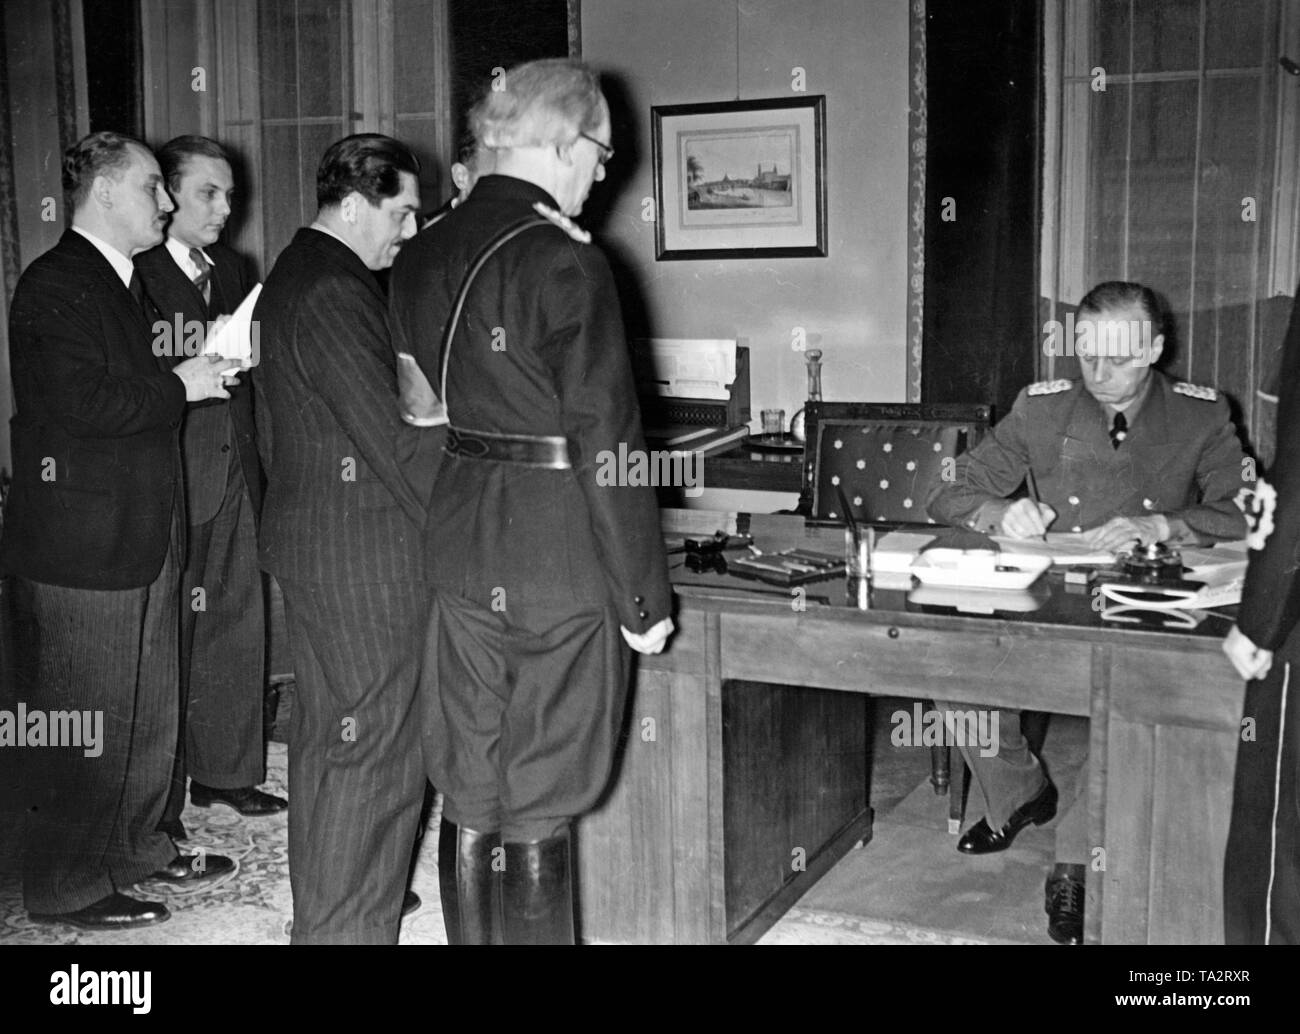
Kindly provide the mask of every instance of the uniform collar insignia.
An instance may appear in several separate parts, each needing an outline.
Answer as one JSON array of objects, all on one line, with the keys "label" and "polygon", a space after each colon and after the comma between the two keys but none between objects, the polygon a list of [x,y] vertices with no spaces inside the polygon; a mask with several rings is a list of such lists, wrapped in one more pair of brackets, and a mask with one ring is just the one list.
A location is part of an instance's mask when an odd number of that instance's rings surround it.
[{"label": "uniform collar insignia", "polygon": [[1026,394],[1030,396],[1051,395],[1056,394],[1070,390],[1074,384],[1073,380],[1065,379],[1052,380],[1036,382],[1028,386]]},{"label": "uniform collar insignia", "polygon": [[1216,401],[1218,397],[1217,390],[1211,387],[1196,385],[1186,382],[1178,382],[1172,387],[1173,392],[1179,394],[1206,401]]},{"label": "uniform collar insignia", "polygon": [[592,240],[591,234],[581,228],[568,217],[557,210],[539,201],[533,204],[534,210],[564,231],[570,237],[579,243],[590,244]]}]

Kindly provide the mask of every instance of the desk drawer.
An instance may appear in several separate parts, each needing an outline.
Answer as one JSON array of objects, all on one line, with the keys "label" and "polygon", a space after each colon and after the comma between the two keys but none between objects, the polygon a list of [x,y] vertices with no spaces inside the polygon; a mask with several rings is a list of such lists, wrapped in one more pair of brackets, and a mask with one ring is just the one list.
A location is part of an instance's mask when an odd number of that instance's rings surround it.
[{"label": "desk drawer", "polygon": [[723,678],[812,686],[883,695],[896,695],[1025,708],[1086,716],[1089,712],[1091,645],[1081,642],[1066,642],[1030,636],[971,633],[881,624],[863,625],[853,630],[852,646],[847,649],[844,625],[807,620],[797,616],[722,614],[721,619],[721,665]]}]

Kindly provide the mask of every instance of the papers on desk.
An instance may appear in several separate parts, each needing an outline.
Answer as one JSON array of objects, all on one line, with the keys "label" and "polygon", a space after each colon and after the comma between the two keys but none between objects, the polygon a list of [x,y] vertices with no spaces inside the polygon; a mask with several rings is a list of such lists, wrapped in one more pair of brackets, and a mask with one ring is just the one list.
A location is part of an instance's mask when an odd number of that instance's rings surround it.
[{"label": "papers on desk", "polygon": [[1025,590],[1050,567],[1051,558],[1006,552],[996,553],[990,550],[964,550],[938,548],[929,550],[917,559],[910,571],[924,585],[955,588],[990,589],[1012,591]]},{"label": "papers on desk", "polygon": [[223,326],[206,341],[203,351],[204,355],[219,355],[225,358],[239,360],[242,370],[258,365],[259,349],[252,325],[252,314],[263,286],[260,282],[252,289]]},{"label": "papers on desk", "polygon": [[992,536],[1003,551],[1023,555],[1049,558],[1051,564],[1059,566],[1107,566],[1115,560],[1115,553],[1090,547],[1082,533],[1048,532],[1046,542],[1035,538],[1014,538],[1002,536]]},{"label": "papers on desk", "polygon": [[737,340],[651,338],[638,340],[635,344],[648,359],[658,394],[678,398],[725,400],[730,399],[730,387],[736,380],[737,354]]},{"label": "papers on desk", "polygon": [[1204,582],[1204,587],[1186,602],[1188,608],[1210,608],[1240,604],[1248,560],[1249,548],[1244,540],[1216,544],[1212,547],[1194,547],[1182,550],[1183,563],[1189,570],[1189,579]]}]

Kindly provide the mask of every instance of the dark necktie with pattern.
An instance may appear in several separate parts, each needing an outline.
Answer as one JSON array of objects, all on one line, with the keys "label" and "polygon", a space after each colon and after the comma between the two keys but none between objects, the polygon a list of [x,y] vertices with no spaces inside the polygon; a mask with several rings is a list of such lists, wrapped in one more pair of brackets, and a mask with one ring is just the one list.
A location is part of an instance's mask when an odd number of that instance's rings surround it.
[{"label": "dark necktie with pattern", "polygon": [[192,281],[202,295],[206,305],[211,303],[211,265],[201,250],[197,248],[191,248],[188,255],[198,271]]},{"label": "dark necktie with pattern", "polygon": [[1127,436],[1127,421],[1124,412],[1117,412],[1114,417],[1112,425],[1109,433],[1113,448],[1117,449]]}]

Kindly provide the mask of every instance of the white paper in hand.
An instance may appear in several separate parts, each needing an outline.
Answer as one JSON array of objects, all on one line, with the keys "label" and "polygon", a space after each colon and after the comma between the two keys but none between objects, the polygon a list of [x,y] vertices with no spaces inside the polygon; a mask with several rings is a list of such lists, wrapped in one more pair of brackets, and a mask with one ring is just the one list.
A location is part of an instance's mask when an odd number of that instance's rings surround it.
[{"label": "white paper in hand", "polygon": [[239,360],[242,370],[258,365],[259,355],[259,334],[253,324],[252,315],[263,285],[259,282],[239,305],[226,323],[209,337],[204,346],[203,355],[220,355],[225,358]]}]

